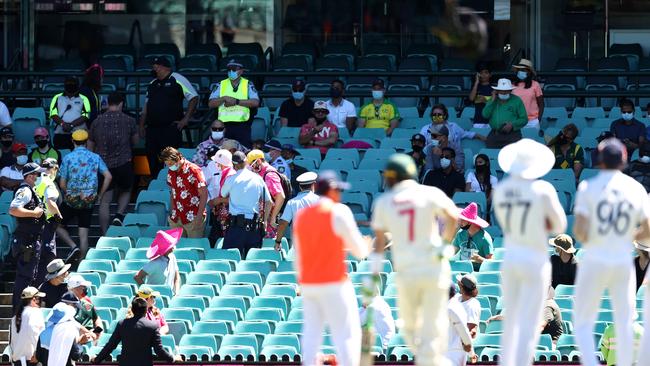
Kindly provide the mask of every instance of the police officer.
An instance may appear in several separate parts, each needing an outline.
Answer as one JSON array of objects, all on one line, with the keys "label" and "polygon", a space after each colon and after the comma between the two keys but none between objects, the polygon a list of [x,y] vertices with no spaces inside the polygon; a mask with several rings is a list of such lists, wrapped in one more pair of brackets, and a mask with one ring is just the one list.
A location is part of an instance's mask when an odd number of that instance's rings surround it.
[{"label": "police officer", "polygon": [[282,147],[281,155],[288,165],[290,169],[290,180],[292,188],[292,193],[295,195],[300,192],[300,188],[297,179],[300,175],[308,171],[305,167],[298,165],[294,162],[295,157],[301,155],[295,148],[292,144],[283,144]]},{"label": "police officer", "polygon": [[251,109],[256,108],[260,105],[259,97],[253,83],[241,76],[244,71],[243,65],[232,58],[226,65],[228,72],[228,78],[221,81],[214,91],[210,94],[209,103],[209,108],[218,108],[218,120],[222,122],[226,125],[225,134],[225,138],[236,140],[243,145],[247,147],[251,147],[251,128],[253,115]]},{"label": "police officer", "polygon": [[21,291],[28,286],[38,286],[36,279],[41,248],[41,236],[45,221],[43,205],[33,188],[38,177],[43,170],[37,163],[27,163],[22,168],[22,173],[24,180],[19,186],[10,205],[9,214],[15,217],[17,222],[12,245],[12,251],[17,265],[13,296],[13,307],[19,306]]},{"label": "police officer", "polygon": [[52,158],[47,158],[41,163],[41,167],[46,170],[36,181],[34,189],[38,197],[44,205],[45,211],[45,225],[41,237],[41,250],[38,273],[36,280],[37,283],[42,283],[47,273],[47,264],[56,258],[56,229],[63,218],[57,204],[60,194],[56,184],[54,181],[59,170],[59,166],[56,159]]},{"label": "police officer", "polygon": [[268,162],[280,173],[285,175],[291,181],[291,170],[288,163],[286,161],[282,156],[282,146],[280,142],[276,140],[271,140],[264,145],[268,150],[269,158]]},{"label": "police officer", "polygon": [[259,217],[259,202],[262,198],[267,206],[272,204],[271,197],[265,183],[259,175],[246,168],[246,155],[238,151],[232,155],[232,162],[236,173],[226,179],[221,190],[221,197],[228,197],[230,220],[229,225],[225,235],[223,245],[223,249],[238,248],[243,259],[250,248],[261,248],[264,234],[266,230],[265,223],[268,222],[269,210],[265,210],[263,219]]},{"label": "police officer", "polygon": [[300,190],[296,197],[289,200],[280,218],[279,222],[278,231],[275,240],[275,249],[279,251],[282,249],[281,245],[282,239],[287,228],[300,209],[313,205],[319,198],[314,192],[314,184],[317,178],[317,174],[313,172],[306,172],[297,177],[296,180],[298,182]]}]

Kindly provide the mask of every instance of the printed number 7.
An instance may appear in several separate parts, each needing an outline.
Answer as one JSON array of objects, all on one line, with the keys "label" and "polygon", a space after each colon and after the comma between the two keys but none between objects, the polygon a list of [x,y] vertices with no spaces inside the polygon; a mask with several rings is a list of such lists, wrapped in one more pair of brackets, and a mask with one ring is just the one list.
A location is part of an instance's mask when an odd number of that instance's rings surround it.
[{"label": "printed number 7", "polygon": [[408,216],[408,225],[409,237],[409,241],[412,242],[414,241],[414,223],[415,209],[413,208],[407,208],[409,209],[404,209],[397,212],[402,216],[404,216],[404,215]]}]

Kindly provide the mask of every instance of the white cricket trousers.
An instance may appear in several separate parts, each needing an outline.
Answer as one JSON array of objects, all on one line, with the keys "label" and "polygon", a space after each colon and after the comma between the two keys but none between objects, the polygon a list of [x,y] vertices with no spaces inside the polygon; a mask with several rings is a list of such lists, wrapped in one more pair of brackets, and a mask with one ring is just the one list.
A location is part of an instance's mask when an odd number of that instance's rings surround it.
[{"label": "white cricket trousers", "polygon": [[322,342],[325,325],[329,327],[332,341],[336,349],[337,360],[340,365],[358,366],[360,362],[361,344],[361,330],[356,297],[353,286],[349,280],[344,282],[319,285],[302,285],[303,309],[303,316],[304,320],[302,341],[303,365],[317,365],[317,358]]},{"label": "white cricket trousers", "polygon": [[503,287],[502,296],[503,303],[506,314],[503,321],[504,330],[501,339],[501,366],[524,366],[533,364],[534,353],[540,337],[539,325],[541,321],[544,302],[547,296],[551,277],[551,266],[546,253],[523,248],[508,248],[502,264],[502,283]]},{"label": "white cricket trousers", "polygon": [[468,355],[467,352],[460,350],[449,350],[446,355],[449,360],[451,365],[454,366],[466,366],[467,359]]},{"label": "white cricket trousers", "polygon": [[422,273],[409,273],[403,270],[396,272],[395,282],[397,286],[399,313],[402,324],[400,331],[406,342],[414,353],[416,366],[446,366],[450,365],[446,355],[448,341],[447,337],[449,324],[447,306],[449,298],[450,274],[450,268],[448,260],[436,261],[432,263],[432,270]]},{"label": "white cricket trousers", "polygon": [[576,341],[582,354],[581,359],[582,365],[589,366],[600,365],[595,355],[596,349],[594,337],[594,327],[604,290],[608,289],[614,313],[614,321],[616,332],[616,366],[631,366],[633,359],[633,334],[632,327],[635,308],[635,279],[633,261],[626,253],[621,253],[615,256],[592,249],[587,249],[578,266],[576,278],[573,323]]}]

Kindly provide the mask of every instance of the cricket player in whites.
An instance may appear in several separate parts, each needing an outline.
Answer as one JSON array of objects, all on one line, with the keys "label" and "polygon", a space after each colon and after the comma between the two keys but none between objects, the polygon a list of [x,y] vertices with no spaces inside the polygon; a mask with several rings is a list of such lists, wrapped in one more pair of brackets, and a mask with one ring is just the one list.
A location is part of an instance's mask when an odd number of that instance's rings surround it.
[{"label": "cricket player in whites", "polygon": [[[374,206],[371,224],[376,236],[374,252],[367,258],[372,262],[373,272],[379,273],[383,257],[383,252],[387,241],[385,232],[392,233],[392,252],[396,275],[395,279],[398,290],[399,315],[403,323],[400,331],[415,354],[416,364],[422,366],[446,366],[451,365],[446,357],[448,322],[447,308],[449,288],[450,266],[447,258],[453,255],[453,249],[449,245],[455,233],[458,209],[451,200],[438,188],[417,184],[417,168],[411,157],[404,154],[395,154],[389,158],[384,173],[384,180],[390,190],[379,197]],[[444,224],[442,239],[439,234],[439,220]]]},{"label": "cricket player in whites", "polygon": [[547,251],[548,236],[563,233],[568,222],[554,187],[548,182],[536,179],[543,176],[551,170],[555,161],[555,156],[547,147],[530,139],[523,139],[515,143],[505,146],[498,155],[499,166],[510,175],[495,187],[493,197],[493,208],[504,234],[505,254],[502,265],[503,303],[508,315],[504,320],[504,329],[501,341],[502,356],[500,364],[504,366],[524,366],[532,364],[534,352],[540,336],[539,325],[542,319],[543,306],[551,278],[551,267]]},{"label": "cricket player in whites", "polygon": [[[598,175],[579,184],[574,206],[575,222],[573,230],[575,238],[583,244],[584,254],[581,258],[575,285],[575,301],[573,318],[574,332],[578,346],[582,354],[582,365],[593,366],[600,364],[596,358],[593,331],[603,292],[607,288],[613,306],[616,335],[616,366],[629,366],[633,364],[633,334],[632,327],[635,308],[635,274],[631,253],[634,248],[633,243],[635,239],[647,240],[650,230],[650,201],[644,187],[632,178],[621,172],[627,161],[627,149],[619,140],[613,138],[602,141],[598,146],[598,158],[601,170]],[[646,365],[649,359],[640,358]]]}]

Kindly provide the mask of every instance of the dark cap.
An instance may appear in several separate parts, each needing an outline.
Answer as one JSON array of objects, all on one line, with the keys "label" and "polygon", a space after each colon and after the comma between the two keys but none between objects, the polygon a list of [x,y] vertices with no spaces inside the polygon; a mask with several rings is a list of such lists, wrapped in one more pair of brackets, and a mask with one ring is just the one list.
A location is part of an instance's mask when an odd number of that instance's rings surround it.
[{"label": "dark cap", "polygon": [[386,164],[384,172],[384,177],[396,179],[400,181],[408,179],[417,179],[417,168],[413,158],[408,155],[404,154],[392,154],[389,158]]},{"label": "dark cap", "polygon": [[171,65],[168,58],[166,57],[158,56],[160,57],[155,57],[152,62],[152,65],[158,65],[163,66],[169,68],[171,68]]},{"label": "dark cap", "polygon": [[476,279],[473,275],[469,274],[466,274],[462,276],[458,276],[457,279],[461,286],[468,291],[474,291],[477,287],[478,283]]},{"label": "dark cap", "polygon": [[446,125],[442,124],[434,124],[436,125],[432,125],[429,129],[429,133],[432,135],[440,135],[449,136],[449,130]]},{"label": "dark cap", "polygon": [[607,168],[612,168],[610,169],[619,168],[627,162],[627,152],[626,148],[618,139],[614,138],[610,138],[604,140],[600,142],[597,149],[598,151],[598,161],[603,164]]},{"label": "dark cap", "polygon": [[38,164],[31,162],[26,164],[22,167],[22,176],[26,176],[30,174],[44,172],[44,169],[39,166]]},{"label": "dark cap", "polygon": [[423,135],[419,133],[416,134],[411,137],[411,141],[417,141],[426,142],[426,137]]},{"label": "dark cap", "polygon": [[4,127],[0,129],[0,136],[9,136],[9,135],[13,137],[14,135],[14,133],[11,127]]},{"label": "dark cap", "polygon": [[59,167],[58,162],[56,159],[52,158],[45,158],[41,163],[41,167],[45,169],[57,168]]},{"label": "dark cap", "polygon": [[295,79],[292,84],[292,89],[305,89],[306,85],[304,80],[300,79]]},{"label": "dark cap", "polygon": [[600,135],[596,137],[597,142],[599,142],[599,143],[606,139],[612,138],[615,136],[609,131],[603,131]]},{"label": "dark cap", "polygon": [[61,297],[61,301],[68,304],[77,304],[80,302],[79,301],[75,295],[72,292],[68,291]]},{"label": "dark cap", "polygon": [[235,164],[240,164],[246,162],[246,156],[243,152],[239,151],[236,151],[232,156],[232,163]]},{"label": "dark cap", "polygon": [[336,172],[331,170],[327,170],[318,174],[318,178],[316,181],[316,190],[317,194],[324,194],[332,189],[345,190],[350,188],[350,184],[341,180]]},{"label": "dark cap", "polygon": [[285,151],[289,151],[293,153],[293,154],[297,156],[301,155],[300,152],[295,149],[294,145],[290,144],[283,144],[282,146],[282,150]]},{"label": "dark cap", "polygon": [[379,86],[384,89],[385,85],[383,80],[378,78],[379,79],[375,79],[372,83],[372,87]]},{"label": "dark cap", "polygon": [[239,62],[234,59],[230,59],[226,65],[226,67],[231,67],[244,68],[243,64]]},{"label": "dark cap", "polygon": [[275,140],[269,140],[265,145],[267,148],[275,150],[282,150],[282,145],[279,141]]}]

